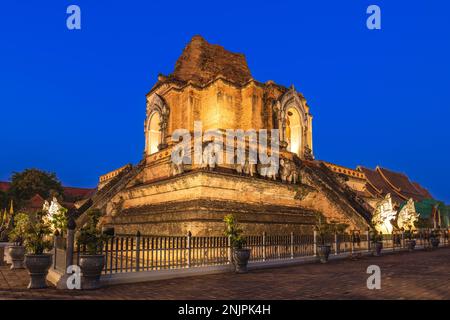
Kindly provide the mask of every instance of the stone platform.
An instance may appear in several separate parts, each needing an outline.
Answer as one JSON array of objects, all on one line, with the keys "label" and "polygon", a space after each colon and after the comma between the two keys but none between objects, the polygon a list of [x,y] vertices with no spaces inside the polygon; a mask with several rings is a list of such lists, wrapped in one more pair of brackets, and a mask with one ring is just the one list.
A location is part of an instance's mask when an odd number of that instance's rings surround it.
[{"label": "stone platform", "polygon": [[[329,188],[317,176],[307,184],[288,184],[272,180],[214,171],[194,170],[177,176],[127,188],[112,199],[102,223],[107,226],[114,226],[116,233],[134,234],[138,231],[147,235],[185,235],[190,231],[194,236],[213,235],[222,235],[224,227],[223,218],[226,214],[234,214],[246,234],[260,234],[264,232],[271,234],[285,234],[290,232],[311,234],[318,214],[326,213],[328,220],[347,224],[354,229],[366,229],[367,223],[361,216],[354,212],[354,208],[336,195],[327,194],[322,188]],[[306,170],[304,176],[309,177]]]}]

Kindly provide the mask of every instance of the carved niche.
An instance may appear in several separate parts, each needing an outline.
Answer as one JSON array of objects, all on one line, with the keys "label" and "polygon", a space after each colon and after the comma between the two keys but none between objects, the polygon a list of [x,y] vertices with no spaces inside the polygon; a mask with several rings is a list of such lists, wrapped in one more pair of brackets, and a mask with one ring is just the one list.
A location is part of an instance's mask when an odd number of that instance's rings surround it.
[{"label": "carved niche", "polygon": [[163,149],[167,147],[166,139],[167,135],[167,130],[169,118],[170,110],[167,104],[161,96],[155,93],[147,99],[147,107],[146,111],[147,119],[145,125],[145,131],[147,146],[148,148],[148,137],[147,133],[150,128],[150,121],[152,116],[156,113],[159,115],[160,121],[159,126],[161,134],[161,141],[158,147],[159,150]]},{"label": "carved niche", "polygon": [[[299,93],[295,90],[294,86],[290,86],[292,87],[277,100],[273,104],[273,110],[276,117],[275,122],[275,127],[280,129],[280,148],[285,149],[288,144],[286,134],[288,111],[289,108],[295,108],[300,116],[301,122],[301,146],[300,150],[303,150],[302,153],[305,153],[307,145],[308,119],[308,114],[306,110],[305,106],[303,102],[300,98]],[[299,156],[303,157],[306,155],[302,154]],[[307,155],[310,157],[312,155]]]}]

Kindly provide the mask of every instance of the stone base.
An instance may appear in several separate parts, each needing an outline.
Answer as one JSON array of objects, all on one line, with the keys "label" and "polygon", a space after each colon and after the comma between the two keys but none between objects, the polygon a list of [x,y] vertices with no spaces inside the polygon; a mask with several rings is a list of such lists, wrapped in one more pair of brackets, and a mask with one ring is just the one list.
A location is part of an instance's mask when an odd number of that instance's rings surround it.
[{"label": "stone base", "polygon": [[224,226],[223,218],[227,214],[234,214],[245,234],[252,235],[259,235],[263,233],[280,235],[292,233],[312,234],[317,213],[326,213],[329,218],[354,227],[355,223],[343,207],[336,204],[313,186],[287,184],[257,177],[240,176],[235,174],[197,170],[174,177],[143,185],[128,188],[115,196],[107,208],[107,215],[102,222],[105,226],[113,226],[117,234],[134,234],[138,231],[145,235],[162,235],[183,236],[190,232],[195,236],[223,236]]}]

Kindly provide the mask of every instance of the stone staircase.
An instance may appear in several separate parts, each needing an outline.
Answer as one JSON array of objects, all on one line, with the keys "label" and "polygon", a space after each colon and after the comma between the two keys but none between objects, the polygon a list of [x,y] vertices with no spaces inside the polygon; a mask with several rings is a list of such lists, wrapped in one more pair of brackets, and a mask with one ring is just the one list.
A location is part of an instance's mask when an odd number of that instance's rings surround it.
[{"label": "stone staircase", "polygon": [[142,161],[135,166],[121,172],[115,177],[110,180],[103,188],[98,191],[83,205],[78,209],[78,214],[76,218],[76,223],[78,227],[82,227],[87,221],[87,214],[86,214],[89,209],[98,209],[102,210],[111,199],[119,192],[126,188],[128,184],[137,174],[141,172],[145,165],[144,161]]},{"label": "stone staircase", "polygon": [[359,216],[361,220],[362,218],[366,223],[370,223],[371,219],[371,213],[370,208],[364,200],[358,197],[356,193],[348,187],[345,183],[341,183],[332,171],[322,163],[315,162],[311,162],[302,169],[312,178],[309,180],[314,181],[314,186],[323,192],[335,203],[339,206],[349,215],[354,219]]}]

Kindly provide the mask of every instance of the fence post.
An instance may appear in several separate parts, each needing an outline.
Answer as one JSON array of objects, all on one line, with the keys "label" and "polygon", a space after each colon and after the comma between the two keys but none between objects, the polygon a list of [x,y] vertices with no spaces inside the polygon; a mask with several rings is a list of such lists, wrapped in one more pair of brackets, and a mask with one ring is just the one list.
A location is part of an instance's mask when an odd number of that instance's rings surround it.
[{"label": "fence post", "polygon": [[314,230],[313,237],[314,238],[313,241],[313,248],[314,256],[317,256],[317,232],[318,231]]},{"label": "fence post", "polygon": [[191,239],[192,235],[190,231],[189,231],[187,235],[187,267],[190,268],[191,264]]},{"label": "fence post", "polygon": [[367,243],[367,252],[370,252],[371,250],[370,232],[368,228],[366,231]]},{"label": "fence post", "polygon": [[263,232],[263,240],[262,238],[263,244],[262,244],[263,246],[263,261],[266,261],[266,232]]},{"label": "fence post", "polygon": [[392,234],[392,250],[395,251],[395,240],[396,242],[394,231]]},{"label": "fence post", "polygon": [[290,249],[291,253],[291,259],[295,258],[294,257],[294,234],[295,233],[291,232],[291,249],[290,247],[291,251]]},{"label": "fence post", "polygon": [[354,253],[354,248],[355,238],[355,234],[354,230],[352,230],[351,239],[350,238],[351,242],[351,255],[355,254]]},{"label": "fence post", "polygon": [[232,264],[232,251],[231,240],[231,236],[228,236],[228,258],[229,264]]},{"label": "fence post", "polygon": [[339,251],[338,245],[339,247],[338,239],[338,235],[336,231],[334,234],[335,251],[335,253],[333,254],[338,255]]},{"label": "fence post", "polygon": [[[53,269],[56,269],[57,251],[57,238],[59,235],[59,233],[57,229],[54,233],[53,242],[53,249],[54,253],[53,258]],[[2,256],[0,260],[0,264],[1,266],[1,261],[3,261],[3,257]]]},{"label": "fence post", "polygon": [[0,266],[4,266],[6,264],[5,257],[5,247],[1,246],[0,247]]},{"label": "fence post", "polygon": [[65,268],[64,273],[66,273],[67,269],[68,266],[73,265],[74,245],[75,235],[76,223],[72,216],[70,216],[67,226],[67,232],[66,247]]},{"label": "fence post", "polygon": [[405,248],[405,240],[404,231],[402,231],[401,234],[401,248]]},{"label": "fence post", "polygon": [[141,235],[140,231],[137,231],[136,236],[136,255],[135,260],[136,268],[136,272],[139,272],[140,270],[140,251]]}]

